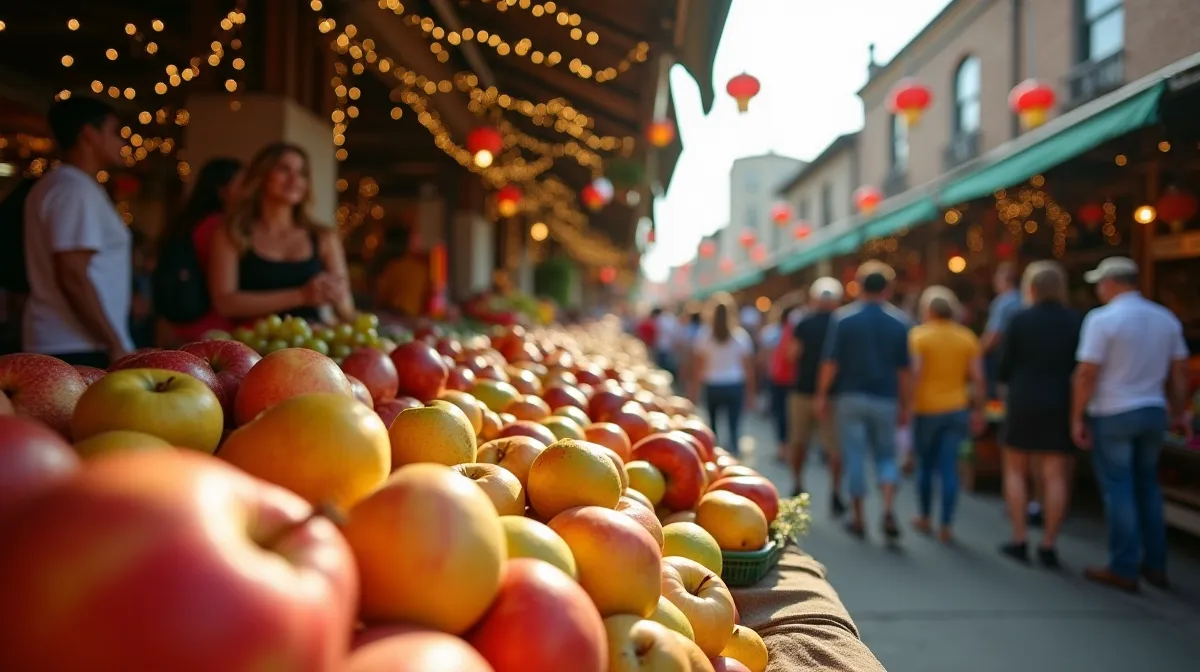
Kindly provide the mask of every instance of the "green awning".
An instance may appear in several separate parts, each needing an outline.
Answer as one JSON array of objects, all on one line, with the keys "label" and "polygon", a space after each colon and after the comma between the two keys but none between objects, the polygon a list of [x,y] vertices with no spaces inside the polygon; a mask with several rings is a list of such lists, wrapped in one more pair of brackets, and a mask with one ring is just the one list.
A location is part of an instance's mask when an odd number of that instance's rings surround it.
[{"label": "green awning", "polygon": [[[1009,187],[1045,171],[1117,137],[1154,123],[1158,116],[1158,103],[1167,84],[1163,80],[1154,85],[1117,103],[1096,109],[1086,116],[1050,133],[1044,137],[1029,136],[1031,144],[1015,150],[1002,146],[995,151],[1008,154],[989,164],[986,155],[982,158],[979,168],[952,179],[941,189],[938,201],[945,207],[993,194],[996,190]],[[1064,121],[1074,114],[1063,116]]]},{"label": "green awning", "polygon": [[766,275],[761,271],[753,271],[700,289],[697,294],[697,298],[705,298],[717,292],[727,292],[731,293],[761,283]]},{"label": "green awning", "polygon": [[899,230],[936,218],[939,210],[931,198],[923,196],[919,200],[874,218],[838,234],[823,240],[816,240],[780,261],[778,268],[780,272],[786,274],[795,272],[827,258],[853,253],[867,240],[889,235]]},{"label": "green awning", "polygon": [[832,237],[827,240],[815,241],[780,261],[778,268],[780,273],[789,274],[803,269],[822,260],[832,257],[853,252],[865,241],[857,228]]},{"label": "green awning", "polygon": [[866,240],[888,236],[900,230],[934,219],[938,216],[938,209],[933,199],[927,196],[923,196],[917,201],[875,218],[866,222],[861,228],[861,237]]}]

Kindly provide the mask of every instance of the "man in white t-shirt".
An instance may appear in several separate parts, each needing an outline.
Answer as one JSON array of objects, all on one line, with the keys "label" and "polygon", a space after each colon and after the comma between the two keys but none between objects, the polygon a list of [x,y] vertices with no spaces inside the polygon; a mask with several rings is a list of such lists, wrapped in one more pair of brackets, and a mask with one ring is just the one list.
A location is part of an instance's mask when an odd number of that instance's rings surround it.
[{"label": "man in white t-shirt", "polygon": [[[1138,291],[1138,267],[1132,259],[1113,256],[1102,261],[1096,269],[1085,274],[1085,280],[1096,285],[1097,294],[1105,305],[1090,312],[1083,321],[1079,341],[1072,402],[1072,435],[1079,447],[1092,450],[1095,469],[1104,494],[1108,532],[1109,560],[1105,567],[1085,569],[1086,579],[1129,591],[1137,591],[1140,573],[1150,584],[1166,588],[1166,532],[1163,500],[1158,481],[1158,462],[1165,433],[1170,425],[1168,411],[1173,408],[1176,422],[1188,433],[1192,424],[1187,405],[1186,361],[1189,355],[1180,320],[1166,308],[1143,297]],[[1170,400],[1165,392],[1170,382]]]},{"label": "man in white t-shirt", "polygon": [[111,107],[102,102],[84,97],[74,97],[54,103],[47,117],[62,153],[62,164],[37,182],[25,204],[25,254],[31,292],[23,319],[23,350],[52,355],[71,363],[106,368],[111,361],[133,350],[128,324],[131,300],[131,234],[96,177],[100,171],[121,164],[123,142],[119,133],[119,122]]}]

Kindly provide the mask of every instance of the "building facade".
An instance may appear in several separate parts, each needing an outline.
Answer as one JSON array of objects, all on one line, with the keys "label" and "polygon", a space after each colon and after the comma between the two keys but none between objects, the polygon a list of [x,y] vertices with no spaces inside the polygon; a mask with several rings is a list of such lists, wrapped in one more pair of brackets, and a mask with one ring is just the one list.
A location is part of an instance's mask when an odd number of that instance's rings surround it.
[{"label": "building facade", "polygon": [[779,187],[791,178],[806,165],[804,161],[772,153],[765,155],[741,158],[734,162],[730,177],[730,209],[729,222],[720,238],[718,257],[731,260],[737,269],[748,268],[751,264],[751,248],[742,244],[741,236],[748,231],[753,234],[757,243],[765,246],[767,250],[778,249],[776,238],[779,229],[772,220],[770,215],[772,207],[780,201],[778,194]]},{"label": "building facade", "polygon": [[[853,194],[858,185],[858,167],[857,146],[859,134],[855,132],[838,137],[812,161],[798,171],[780,187],[778,197],[789,205],[797,223],[807,226],[813,231],[854,215]],[[776,227],[776,238],[772,248],[777,249],[791,245],[794,238],[792,230]]]}]

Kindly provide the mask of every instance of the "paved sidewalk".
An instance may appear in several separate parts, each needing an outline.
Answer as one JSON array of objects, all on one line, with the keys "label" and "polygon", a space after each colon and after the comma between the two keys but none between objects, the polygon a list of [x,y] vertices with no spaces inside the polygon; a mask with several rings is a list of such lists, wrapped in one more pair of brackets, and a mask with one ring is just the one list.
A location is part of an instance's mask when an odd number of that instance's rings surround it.
[{"label": "paved sidewalk", "polygon": [[[890,672],[1183,672],[1200,670],[1200,542],[1173,537],[1170,573],[1175,588],[1169,593],[1143,586],[1142,595],[1127,595],[1087,583],[1080,575],[1082,567],[1104,562],[1104,523],[1094,512],[1075,513],[1058,545],[1065,569],[1058,572],[1022,566],[1000,555],[996,549],[1007,537],[1009,529],[997,494],[965,494],[959,498],[955,546],[948,547],[913,532],[907,523],[915,513],[915,490],[909,482],[902,486],[897,512],[906,529],[898,548],[886,548],[878,524],[879,499],[872,495],[867,504],[871,527],[865,542],[851,538],[829,514],[829,474],[813,458],[806,481],[813,497],[814,524],[802,547],[828,567],[831,580],[860,629],[864,640]],[[774,460],[775,445],[766,420],[756,415],[747,419],[743,458],[773,480],[785,495],[791,490],[786,469]]]}]

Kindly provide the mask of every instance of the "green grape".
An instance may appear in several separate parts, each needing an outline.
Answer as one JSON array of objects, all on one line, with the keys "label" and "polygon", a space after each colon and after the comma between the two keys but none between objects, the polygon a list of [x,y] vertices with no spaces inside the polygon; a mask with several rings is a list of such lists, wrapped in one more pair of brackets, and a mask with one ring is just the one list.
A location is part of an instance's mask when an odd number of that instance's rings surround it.
[{"label": "green grape", "polygon": [[314,337],[326,342],[331,342],[334,340],[335,334],[334,330],[328,326],[322,325],[313,330]]},{"label": "green grape", "polygon": [[378,348],[382,344],[382,340],[373,330],[366,334],[367,344],[368,346]]},{"label": "green grape", "polygon": [[260,339],[266,339],[271,335],[269,323],[264,319],[260,319],[255,322],[253,326],[253,332],[256,337]]},{"label": "green grape", "polygon": [[331,356],[337,360],[343,359],[351,354],[352,350],[351,346],[344,344],[335,344],[330,351]]},{"label": "green grape", "polygon": [[367,334],[360,332],[355,332],[351,338],[351,343],[356,347],[362,347],[368,344],[368,339]]},{"label": "green grape", "polygon": [[278,351],[289,347],[289,343],[287,341],[280,339],[274,339],[269,342],[266,347],[266,351],[269,353]]},{"label": "green grape", "polygon": [[377,329],[379,324],[379,319],[376,315],[369,313],[361,313],[356,316],[354,323],[354,330],[361,332],[365,332],[369,329]]},{"label": "green grape", "polygon": [[265,338],[256,337],[249,345],[257,352],[260,354],[265,354],[267,350],[269,341]]},{"label": "green grape", "polygon": [[290,347],[297,347],[295,348],[305,347],[309,337],[301,334],[291,336],[288,340],[290,344]]},{"label": "green grape", "polygon": [[320,353],[327,356],[330,352],[330,347],[328,343],[322,340],[310,338],[304,343],[304,347]]},{"label": "green grape", "polygon": [[279,334],[283,323],[283,318],[276,314],[264,318],[270,334]]},{"label": "green grape", "polygon": [[336,344],[346,344],[351,343],[354,333],[353,326],[349,324],[343,323],[337,325],[334,329],[334,336],[332,340]]},{"label": "green grape", "polygon": [[240,327],[234,330],[233,335],[234,339],[245,344],[249,344],[254,340],[255,336],[254,332],[252,329],[244,327]]}]

